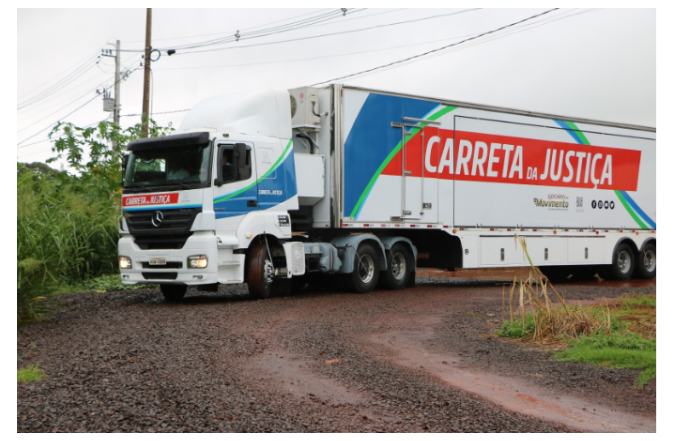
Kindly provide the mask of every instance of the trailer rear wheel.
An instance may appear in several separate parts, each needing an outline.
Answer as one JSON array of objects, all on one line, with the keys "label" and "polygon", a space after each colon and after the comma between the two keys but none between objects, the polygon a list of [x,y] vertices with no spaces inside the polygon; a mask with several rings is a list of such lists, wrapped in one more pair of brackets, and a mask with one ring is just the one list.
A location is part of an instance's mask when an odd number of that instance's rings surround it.
[{"label": "trailer rear wheel", "polygon": [[630,279],[633,273],[635,265],[635,260],[633,252],[630,246],[625,243],[621,243],[616,248],[614,252],[612,263],[607,272],[611,279],[616,280],[625,280]]},{"label": "trailer rear wheel", "polygon": [[395,290],[404,288],[408,285],[411,274],[414,274],[414,259],[406,246],[400,243],[396,243],[391,249],[387,257],[387,271],[381,275],[380,280],[381,285],[385,288]]},{"label": "trailer rear wheel", "polygon": [[248,265],[248,284],[250,296],[260,299],[266,299],[272,297],[272,285],[274,273],[274,267],[268,255],[264,245],[260,244],[250,249]]},{"label": "trailer rear wheel", "polygon": [[187,285],[161,284],[160,285],[160,289],[166,301],[171,302],[178,302],[182,300],[186,293],[187,289]]},{"label": "trailer rear wheel", "polygon": [[635,270],[637,276],[644,279],[650,279],[655,277],[656,273],[656,245],[652,242],[645,244],[637,259]]},{"label": "trailer rear wheel", "polygon": [[355,254],[354,261],[354,268],[352,273],[343,275],[343,280],[347,288],[352,291],[360,293],[368,293],[373,291],[377,284],[379,277],[379,261],[378,254],[373,246],[363,242],[358,248]]}]

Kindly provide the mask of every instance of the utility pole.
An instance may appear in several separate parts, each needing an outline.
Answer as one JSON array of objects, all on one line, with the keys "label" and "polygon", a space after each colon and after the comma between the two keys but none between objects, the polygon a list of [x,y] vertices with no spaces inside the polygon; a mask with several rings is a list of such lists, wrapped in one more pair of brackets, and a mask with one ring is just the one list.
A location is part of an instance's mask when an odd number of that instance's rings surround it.
[{"label": "utility pole", "polygon": [[149,113],[149,101],[150,79],[150,70],[151,38],[151,26],[152,12],[151,8],[147,8],[146,29],[146,38],[144,62],[144,88],[143,105],[142,118],[143,138],[147,138],[149,129],[148,125]]},{"label": "utility pole", "polygon": [[[120,112],[121,108],[120,93],[120,84],[121,80],[120,73],[120,41],[116,40],[116,51],[114,56],[115,60],[114,94],[114,99],[109,98],[110,91],[103,88],[104,100],[104,111],[113,111],[113,121],[115,125],[119,126],[120,122]],[[108,57],[113,57],[112,51],[108,49],[103,49],[101,56]],[[113,147],[117,146],[116,140],[112,140]],[[110,104],[112,104],[112,108],[110,108]]]},{"label": "utility pole", "polygon": [[119,126],[120,122],[120,106],[121,108],[120,99],[120,42],[118,39],[116,42],[115,73],[115,77],[114,100],[113,121],[115,125]]}]

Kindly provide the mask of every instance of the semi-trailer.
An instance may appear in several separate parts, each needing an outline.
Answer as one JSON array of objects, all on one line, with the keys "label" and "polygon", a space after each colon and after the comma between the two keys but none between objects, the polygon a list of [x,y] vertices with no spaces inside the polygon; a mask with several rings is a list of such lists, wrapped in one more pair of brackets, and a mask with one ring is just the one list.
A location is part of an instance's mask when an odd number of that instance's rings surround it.
[{"label": "semi-trailer", "polygon": [[200,285],[202,290],[217,290],[217,285],[247,283],[251,294],[261,299],[302,286],[309,279],[340,277],[349,289],[363,293],[380,288],[399,289],[414,283],[416,267],[454,269],[537,265],[550,277],[599,273],[604,278],[623,280],[633,277],[652,278],[656,273],[656,169],[655,128],[568,117],[333,84],[320,88],[304,87],[288,90],[264,89],[205,99],[189,111],[176,134],[129,142],[123,165],[122,215],[120,219],[119,264],[123,284],[158,283],[167,300],[181,300],[189,286]]}]

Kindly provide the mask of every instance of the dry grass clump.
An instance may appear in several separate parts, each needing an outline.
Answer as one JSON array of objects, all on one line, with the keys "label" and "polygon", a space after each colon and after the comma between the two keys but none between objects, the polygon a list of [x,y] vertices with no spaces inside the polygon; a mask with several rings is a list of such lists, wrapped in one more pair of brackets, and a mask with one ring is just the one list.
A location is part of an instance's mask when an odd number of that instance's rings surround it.
[{"label": "dry grass clump", "polygon": [[[577,338],[582,335],[591,335],[603,331],[609,334],[611,327],[611,318],[608,306],[606,316],[590,312],[602,307],[596,304],[587,308],[569,306],[541,270],[533,265],[529,256],[525,242],[516,235],[530,263],[531,270],[527,280],[515,278],[510,288],[509,301],[509,322],[505,322],[506,298],[505,287],[503,293],[502,320],[505,324],[501,335],[517,337],[539,344],[556,344],[560,342],[560,337],[566,337]],[[550,290],[562,305],[553,307],[551,301]],[[504,332],[508,327],[512,329],[518,326],[522,327],[522,332]],[[514,306],[519,314],[518,320],[514,314]]]}]

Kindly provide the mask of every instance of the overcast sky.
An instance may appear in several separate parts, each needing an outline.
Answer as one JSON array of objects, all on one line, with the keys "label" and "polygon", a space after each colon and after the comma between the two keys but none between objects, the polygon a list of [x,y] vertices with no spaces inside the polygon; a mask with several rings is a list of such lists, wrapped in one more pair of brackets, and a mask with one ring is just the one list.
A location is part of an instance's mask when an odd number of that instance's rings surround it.
[{"label": "overcast sky", "polygon": [[[549,9],[348,9],[345,16],[338,9],[155,9],[152,15],[152,46],[161,50],[154,53],[152,107],[153,117],[159,124],[179,126],[186,109],[211,96],[263,87],[290,88],[318,83],[395,62],[474,37],[542,13]],[[351,85],[563,115],[656,127],[656,9],[560,9],[511,27],[390,68],[336,81]],[[146,9],[17,9],[17,131],[17,157],[20,162],[43,161],[51,156],[48,131],[59,119],[86,126],[110,117],[96,91],[113,85],[114,58],[96,56],[104,49],[114,49],[115,40],[121,40],[123,69],[133,72],[121,85],[122,125],[127,126],[139,121],[142,108],[143,72],[140,65],[146,27]],[[320,19],[325,21],[286,32],[272,29],[269,36],[252,38],[252,33],[294,22]],[[231,38],[239,31],[240,41],[206,45],[208,41]],[[165,49],[176,48],[176,54],[168,56]]]}]

